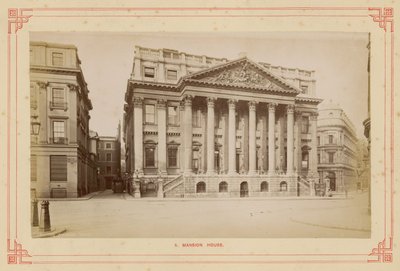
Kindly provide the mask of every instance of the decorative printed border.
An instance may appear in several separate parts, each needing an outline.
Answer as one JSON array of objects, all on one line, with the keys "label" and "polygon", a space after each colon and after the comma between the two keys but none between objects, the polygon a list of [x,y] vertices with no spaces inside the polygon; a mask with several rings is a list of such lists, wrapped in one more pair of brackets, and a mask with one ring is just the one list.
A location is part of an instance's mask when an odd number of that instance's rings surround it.
[{"label": "decorative printed border", "polygon": [[[94,263],[115,264],[119,263],[140,264],[162,263],[167,264],[196,263],[208,264],[213,263],[225,264],[240,263],[255,263],[259,264],[278,263],[393,263],[394,211],[394,202],[393,198],[394,188],[394,28],[393,7],[278,7],[238,8],[221,7],[207,8],[195,7],[191,8],[169,7],[151,8],[143,7],[139,8],[129,7],[125,8],[8,8],[7,59],[7,195],[7,264],[59,264]],[[384,203],[384,239],[369,253],[347,254],[211,254],[122,254],[86,255],[82,254],[70,255],[30,255],[18,241],[18,192],[15,192],[15,200],[11,196],[11,184],[18,191],[18,178],[17,171],[15,180],[11,180],[11,94],[11,82],[15,82],[15,95],[18,95],[17,60],[18,46],[17,38],[18,32],[32,18],[61,18],[64,17],[205,17],[357,17],[361,18],[372,17],[373,21],[378,23],[378,27],[384,30],[385,47],[384,52],[385,61],[384,68],[385,84],[384,89],[385,105],[387,105],[387,91],[390,91],[390,106],[385,106],[384,112],[385,118],[384,162],[385,166],[384,183],[385,188]],[[98,256],[116,256],[139,257],[176,256],[183,257],[210,256],[257,257],[255,261],[245,260],[232,261],[220,260],[177,260],[167,261],[137,260],[106,260],[100,261],[89,258]],[[308,260],[264,260],[271,256],[295,256],[308,257]],[[77,260],[48,260],[50,256],[57,257],[79,256],[90,257]],[[390,175],[387,171],[386,151],[390,149]],[[386,59],[390,55],[390,73],[387,72]],[[11,213],[11,204],[15,204],[15,215]],[[11,233],[12,222],[15,222],[15,232]],[[11,62],[11,53],[15,54],[15,63]],[[387,191],[387,180],[389,176],[390,191]],[[18,144],[16,140],[14,148],[18,154]],[[340,256],[348,256],[348,258],[336,259]],[[11,70],[11,65],[15,65],[15,71]],[[389,124],[390,134],[386,135]],[[288,14],[278,14],[283,10]],[[387,46],[387,39],[391,40],[389,46]],[[390,86],[386,84],[386,80],[390,80]],[[385,140],[389,136],[389,145]],[[344,14],[337,14],[341,12],[351,12]],[[152,12],[157,11],[157,14],[148,14]],[[391,116],[388,124],[387,116]],[[14,40],[15,49],[11,44]],[[386,199],[389,192],[390,200]],[[41,261],[40,257],[47,257]],[[389,226],[385,223],[390,220]],[[391,49],[388,54],[387,47]],[[16,113],[18,105],[16,101]],[[15,122],[17,132],[18,127]]]}]

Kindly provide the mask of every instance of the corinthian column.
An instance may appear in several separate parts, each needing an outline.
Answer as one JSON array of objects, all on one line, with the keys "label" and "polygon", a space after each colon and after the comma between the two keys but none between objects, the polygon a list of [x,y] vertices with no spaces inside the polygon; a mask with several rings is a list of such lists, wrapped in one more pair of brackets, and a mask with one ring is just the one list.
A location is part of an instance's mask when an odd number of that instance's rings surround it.
[{"label": "corinthian column", "polygon": [[248,105],[249,105],[249,174],[255,174],[256,172],[256,102],[254,101],[250,101]]},{"label": "corinthian column", "polygon": [[276,105],[275,103],[272,103],[268,104],[268,118],[269,116],[268,123],[268,149],[269,165],[268,174],[270,175],[274,175],[275,173],[275,111]]},{"label": "corinthian column", "polygon": [[228,148],[228,174],[235,174],[236,172],[236,104],[236,100],[231,99],[228,101],[229,109],[229,120],[228,127],[229,131],[228,140],[229,141]]},{"label": "corinthian column", "polygon": [[192,173],[192,137],[193,133],[192,128],[192,101],[193,97],[187,94],[184,98],[184,140],[185,146],[184,144],[185,152],[185,165],[184,169],[185,173],[189,174]]},{"label": "corinthian column", "polygon": [[139,97],[135,97],[134,100],[134,113],[133,111],[134,117],[134,128],[133,126],[134,134],[134,164],[135,172],[138,172],[139,174],[143,173],[143,98]]},{"label": "corinthian column", "polygon": [[207,97],[207,109],[208,107],[207,116],[207,173],[210,174],[214,174],[215,170],[214,169],[214,156],[215,138],[215,134],[214,136],[215,131],[214,127],[215,125],[214,110],[215,100],[217,100],[213,97],[209,97],[208,99]]},{"label": "corinthian column", "polygon": [[294,172],[293,168],[294,156],[294,105],[288,105],[287,108],[287,174],[293,174]]},{"label": "corinthian column", "polygon": [[158,126],[158,170],[162,172],[161,173],[165,174],[167,172],[166,169],[166,161],[167,157],[166,150],[166,143],[167,145],[166,138],[166,100],[162,99],[159,99],[157,104]]}]

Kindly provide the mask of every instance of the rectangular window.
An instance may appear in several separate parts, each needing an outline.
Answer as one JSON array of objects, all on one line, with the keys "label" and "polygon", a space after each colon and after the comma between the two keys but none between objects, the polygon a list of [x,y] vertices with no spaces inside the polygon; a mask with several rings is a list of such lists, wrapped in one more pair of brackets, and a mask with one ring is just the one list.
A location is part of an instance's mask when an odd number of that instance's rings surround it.
[{"label": "rectangular window", "polygon": [[215,128],[220,128],[220,113],[218,110],[216,113],[215,111],[214,120]]},{"label": "rectangular window", "polygon": [[155,123],[155,106],[153,105],[145,105],[145,122],[148,123]]},{"label": "rectangular window", "polygon": [[31,155],[31,181],[37,181],[37,156],[35,155]]},{"label": "rectangular window", "polygon": [[106,156],[106,161],[112,161],[112,154],[111,153],[107,153]]},{"label": "rectangular window", "polygon": [[155,148],[150,146],[145,148],[145,167],[155,167]]},{"label": "rectangular window", "polygon": [[144,70],[144,77],[149,78],[155,78],[155,68],[147,67],[145,67]]},{"label": "rectangular window", "polygon": [[112,167],[111,166],[107,166],[106,169],[106,174],[108,174],[108,175],[112,173]]},{"label": "rectangular window", "polygon": [[321,162],[320,158],[320,154],[318,154],[317,157],[318,164],[322,163]]},{"label": "rectangular window", "polygon": [[329,135],[329,144],[333,144],[333,135]]},{"label": "rectangular window", "polygon": [[52,106],[55,107],[63,107],[65,102],[65,92],[63,88],[52,88]]},{"label": "rectangular window", "polygon": [[318,136],[317,139],[317,145],[320,146],[320,136]]},{"label": "rectangular window", "polygon": [[51,155],[50,158],[50,181],[67,181],[67,156],[65,155]]},{"label": "rectangular window", "polygon": [[179,118],[178,107],[176,106],[168,106],[168,124],[173,125],[178,125],[178,116]]},{"label": "rectangular window", "polygon": [[201,127],[201,111],[199,109],[195,109],[194,111],[193,109],[192,119],[193,127]]},{"label": "rectangular window", "polygon": [[177,80],[177,71],[175,70],[167,70],[167,74],[166,76],[167,80]]},{"label": "rectangular window", "polygon": [[303,116],[302,119],[302,133],[309,133],[309,117],[307,116]]},{"label": "rectangular window", "polygon": [[179,150],[175,147],[170,147],[168,150],[168,167],[177,167],[177,150]]},{"label": "rectangular window", "polygon": [[198,150],[194,150],[192,154],[192,168],[193,172],[197,173],[199,169],[199,152]]},{"label": "rectangular window", "polygon": [[329,157],[329,162],[330,164],[334,163],[334,153],[328,153]]},{"label": "rectangular window", "polygon": [[55,66],[63,66],[63,53],[57,52],[53,52],[52,55],[52,65]]},{"label": "rectangular window", "polygon": [[106,149],[111,149],[111,143],[106,143]]},{"label": "rectangular window", "polygon": [[58,144],[66,144],[65,131],[65,125],[64,121],[53,121],[52,125],[53,133],[53,143]]}]

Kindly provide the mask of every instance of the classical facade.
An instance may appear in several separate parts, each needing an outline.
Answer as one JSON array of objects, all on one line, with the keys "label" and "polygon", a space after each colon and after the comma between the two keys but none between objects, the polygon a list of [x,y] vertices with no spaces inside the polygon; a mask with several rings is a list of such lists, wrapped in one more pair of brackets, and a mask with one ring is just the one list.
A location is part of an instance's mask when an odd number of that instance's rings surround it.
[{"label": "classical facade", "polygon": [[136,46],[133,71],[129,80],[125,97],[124,136],[126,151],[126,168],[134,177],[133,194],[138,197],[154,189],[158,191],[158,196],[171,197],[210,197],[283,196],[308,195],[313,194],[313,183],[318,179],[317,164],[317,105],[321,100],[315,97],[315,87],[314,72],[293,68],[288,68],[255,62],[244,56],[234,60],[194,55],[167,49],[156,50]]},{"label": "classical facade", "polygon": [[329,179],[330,191],[345,192],[357,189],[357,167],[359,166],[358,141],[354,126],[342,109],[332,103],[328,103],[324,108],[319,110],[318,123],[318,132],[317,136],[318,148],[317,161],[318,159],[318,170],[321,181]]},{"label": "classical facade", "polygon": [[38,197],[78,197],[87,194],[93,187],[96,178],[95,165],[91,160],[89,148],[89,122],[90,118],[89,111],[93,108],[88,95],[89,91],[81,69],[76,47],[71,45],[54,44],[42,42],[30,42],[30,96],[32,133],[31,138],[31,184],[32,194]]},{"label": "classical facade", "polygon": [[121,149],[119,137],[104,136],[100,136],[99,139],[98,149],[99,159],[99,166],[101,178],[105,180],[105,189],[111,189],[113,180],[116,179],[121,172],[121,168],[120,163],[121,157],[120,153]]}]

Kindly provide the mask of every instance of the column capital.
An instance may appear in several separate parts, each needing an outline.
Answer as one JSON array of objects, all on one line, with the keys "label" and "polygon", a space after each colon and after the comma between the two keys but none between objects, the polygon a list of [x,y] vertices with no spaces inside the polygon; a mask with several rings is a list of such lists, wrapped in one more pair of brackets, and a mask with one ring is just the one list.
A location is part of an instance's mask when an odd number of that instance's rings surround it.
[{"label": "column capital", "polygon": [[259,103],[256,101],[250,101],[248,102],[249,110],[251,111],[255,111],[256,109],[256,105]]},{"label": "column capital", "polygon": [[183,101],[185,106],[190,106],[192,105],[192,101],[194,97],[191,95],[184,95],[182,101]]},{"label": "column capital", "polygon": [[210,107],[214,107],[215,103],[215,101],[218,99],[214,97],[207,97],[207,106]]},{"label": "column capital", "polygon": [[39,88],[44,89],[49,85],[49,83],[45,81],[36,81],[37,86],[39,86]]},{"label": "column capital", "polygon": [[287,104],[287,113],[289,114],[293,114],[295,111],[295,106],[293,104],[289,104],[288,106]]},{"label": "column capital", "polygon": [[278,103],[268,103],[268,109],[269,111],[274,112],[276,108],[277,104]]},{"label": "column capital", "polygon": [[295,110],[295,114],[296,118],[300,118],[302,115],[302,111],[298,110]]},{"label": "column capital", "polygon": [[80,88],[78,85],[73,84],[69,84],[67,85],[70,90],[73,91],[79,92]]},{"label": "column capital", "polygon": [[236,105],[238,101],[237,99],[229,99],[228,102],[229,109],[235,109],[236,107]]},{"label": "column capital", "polygon": [[157,102],[157,108],[161,109],[165,109],[167,104],[167,100],[165,99],[158,99]]},{"label": "column capital", "polygon": [[316,112],[312,112],[310,115],[310,120],[312,121],[316,121],[319,114]]},{"label": "column capital", "polygon": [[143,98],[141,97],[134,97],[133,100],[134,107],[142,107],[143,105]]}]

